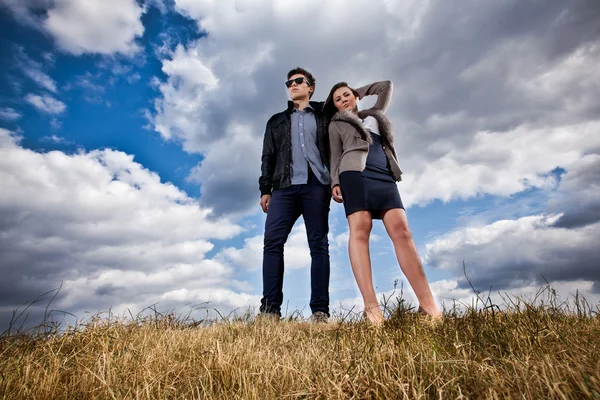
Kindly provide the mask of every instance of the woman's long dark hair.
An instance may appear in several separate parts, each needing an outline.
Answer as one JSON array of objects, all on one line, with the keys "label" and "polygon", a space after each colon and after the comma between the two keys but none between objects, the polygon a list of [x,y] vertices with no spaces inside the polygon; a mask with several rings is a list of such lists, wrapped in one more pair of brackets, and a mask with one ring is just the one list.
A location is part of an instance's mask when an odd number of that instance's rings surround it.
[{"label": "woman's long dark hair", "polygon": [[339,82],[333,86],[326,100],[323,108],[325,113],[330,120],[338,111],[334,104],[333,95],[335,91],[342,87],[346,87],[352,91],[353,95],[359,97],[358,93],[355,89],[351,87],[345,82]]}]

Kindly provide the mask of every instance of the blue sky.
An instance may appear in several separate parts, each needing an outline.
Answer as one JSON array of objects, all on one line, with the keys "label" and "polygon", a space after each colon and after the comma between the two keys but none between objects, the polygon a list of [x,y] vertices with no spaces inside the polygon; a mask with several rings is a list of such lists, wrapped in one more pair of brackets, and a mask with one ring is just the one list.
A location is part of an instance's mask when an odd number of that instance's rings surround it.
[{"label": "blue sky", "polygon": [[[0,270],[6,276],[0,287],[0,324],[5,324],[16,307],[63,283],[54,307],[81,316],[109,309],[136,312],[151,304],[179,312],[209,301],[209,307],[224,312],[257,306],[262,289],[260,271],[264,215],[259,208],[258,180],[263,129],[269,116],[285,107],[287,96],[283,83],[288,69],[303,65],[317,77],[315,100],[323,99],[332,85],[342,80],[356,86],[386,78],[394,81],[394,95],[388,115],[392,121],[404,179],[399,185],[413,235],[437,300],[449,305],[454,300],[469,302],[473,295],[462,273],[463,259],[476,289],[525,296],[537,290],[548,279],[565,299],[578,290],[598,303],[598,234],[600,230],[600,137],[600,75],[597,70],[600,52],[596,23],[600,9],[593,1],[553,3],[540,10],[532,0],[485,4],[466,0],[455,9],[440,1],[418,2],[357,1],[347,5],[309,1],[301,8],[289,1],[230,1],[154,0],[150,1],[0,0],[0,234]],[[360,307],[360,297],[350,269],[346,248],[347,228],[342,206],[332,202],[330,223],[332,309]],[[290,310],[309,311],[309,258],[303,225],[299,220],[286,248],[285,300]],[[413,301],[381,223],[375,222],[371,251],[378,294],[390,294],[396,281],[404,285],[407,298]],[[40,316],[45,306],[32,309],[32,321]]]}]

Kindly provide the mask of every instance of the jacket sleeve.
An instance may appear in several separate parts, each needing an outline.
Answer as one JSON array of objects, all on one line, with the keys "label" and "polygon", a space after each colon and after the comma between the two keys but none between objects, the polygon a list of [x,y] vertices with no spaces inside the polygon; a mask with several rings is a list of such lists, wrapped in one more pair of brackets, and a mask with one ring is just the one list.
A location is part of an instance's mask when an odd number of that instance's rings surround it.
[{"label": "jacket sleeve", "polygon": [[388,80],[384,81],[376,82],[356,89],[361,99],[366,96],[375,95],[377,96],[377,100],[373,108],[377,109],[385,113],[390,103],[393,90],[393,86],[392,81]]},{"label": "jacket sleeve", "polygon": [[335,186],[340,185],[339,180],[339,169],[341,158],[343,151],[343,144],[341,136],[339,130],[339,128],[336,122],[331,122],[329,125],[329,138],[330,148],[331,188],[333,189]]},{"label": "jacket sleeve", "polygon": [[273,135],[270,122],[269,120],[266,127],[263,141],[263,145],[261,161],[261,175],[259,179],[259,188],[262,196],[265,195],[270,195],[272,191],[273,177],[276,161],[276,156]]}]

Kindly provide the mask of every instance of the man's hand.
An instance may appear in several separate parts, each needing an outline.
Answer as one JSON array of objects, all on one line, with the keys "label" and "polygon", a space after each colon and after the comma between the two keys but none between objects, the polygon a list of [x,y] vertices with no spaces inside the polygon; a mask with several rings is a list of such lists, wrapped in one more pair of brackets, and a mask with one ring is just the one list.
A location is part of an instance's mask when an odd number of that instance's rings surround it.
[{"label": "man's hand", "polygon": [[266,194],[266,195],[261,196],[260,205],[264,213],[266,213],[268,212],[269,204],[271,199],[271,195]]},{"label": "man's hand", "polygon": [[332,196],[335,202],[342,203],[343,201],[342,197],[341,188],[339,185],[336,185],[332,190]]}]

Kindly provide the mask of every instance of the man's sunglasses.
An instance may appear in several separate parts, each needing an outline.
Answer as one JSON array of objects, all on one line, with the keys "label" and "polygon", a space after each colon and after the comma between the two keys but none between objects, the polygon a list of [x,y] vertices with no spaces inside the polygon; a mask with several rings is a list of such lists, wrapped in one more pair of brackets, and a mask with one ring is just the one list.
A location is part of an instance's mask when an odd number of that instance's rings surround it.
[{"label": "man's sunglasses", "polygon": [[307,79],[303,77],[297,77],[299,78],[292,79],[285,82],[286,87],[289,88],[291,87],[294,82],[298,85],[300,85],[304,82],[306,82],[308,86],[311,86]]}]

